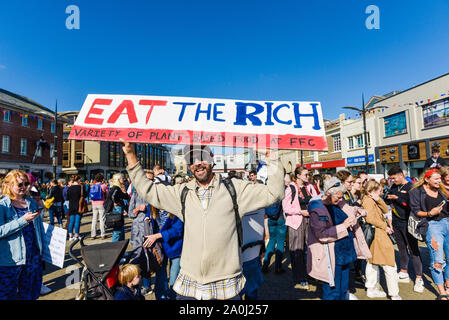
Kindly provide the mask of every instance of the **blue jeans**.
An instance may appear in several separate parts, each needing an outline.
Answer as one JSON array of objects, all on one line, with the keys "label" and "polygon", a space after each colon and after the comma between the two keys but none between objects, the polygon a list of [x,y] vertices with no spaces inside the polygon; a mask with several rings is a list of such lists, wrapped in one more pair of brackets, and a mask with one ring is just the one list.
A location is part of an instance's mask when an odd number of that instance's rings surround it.
[{"label": "blue jeans", "polygon": [[267,245],[266,251],[263,264],[268,267],[271,260],[272,255],[275,254],[275,270],[281,269],[284,250],[284,243],[286,239],[287,227],[285,224],[285,221],[283,217],[281,217],[277,220],[268,219],[269,237],[269,241]]},{"label": "blue jeans", "polygon": [[112,234],[112,238],[111,242],[116,242],[121,241],[125,239],[125,230],[123,225],[121,228],[113,229]]},{"label": "blue jeans", "polygon": [[155,285],[154,289],[156,300],[167,300],[168,298],[168,289],[167,268],[167,263],[166,258],[160,269],[156,272]]},{"label": "blue jeans", "polygon": [[172,289],[180,270],[180,257],[178,257],[170,259],[170,269],[169,282],[169,286],[168,295],[170,300],[175,300],[176,298],[176,292]]},{"label": "blue jeans", "polygon": [[54,225],[54,217],[56,216],[57,219],[59,224],[62,224],[62,211],[63,209],[61,205],[57,206],[58,205],[54,204],[49,208],[48,213],[49,211],[49,216],[50,224],[53,225]]},{"label": "blue jeans", "polygon": [[345,300],[345,295],[349,288],[349,272],[352,264],[347,264],[345,265],[335,265],[335,287],[331,288],[328,283],[322,283],[322,295],[323,293],[322,300]]},{"label": "blue jeans", "polygon": [[[447,261],[449,258],[449,218],[445,218],[439,221],[429,221],[429,226],[426,235],[426,243],[429,250],[431,262],[431,272],[433,280],[436,285],[443,285],[445,279],[449,281],[449,265]],[[440,270],[436,269],[434,265],[436,263],[442,264]]]},{"label": "blue jeans", "polygon": [[70,215],[69,232],[69,234],[73,234],[73,227],[75,230],[75,235],[79,235],[80,225],[81,219],[81,215],[77,214],[73,214],[75,215]]}]

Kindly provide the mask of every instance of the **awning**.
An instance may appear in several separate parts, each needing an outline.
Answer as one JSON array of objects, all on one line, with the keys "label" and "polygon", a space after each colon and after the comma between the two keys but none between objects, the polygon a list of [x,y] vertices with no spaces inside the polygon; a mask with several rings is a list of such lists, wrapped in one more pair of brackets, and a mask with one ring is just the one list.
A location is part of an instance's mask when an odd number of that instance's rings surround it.
[{"label": "awning", "polygon": [[320,162],[312,163],[308,163],[304,164],[304,167],[308,169],[319,169],[328,168],[345,167],[345,159],[340,159],[342,160],[335,160]]}]

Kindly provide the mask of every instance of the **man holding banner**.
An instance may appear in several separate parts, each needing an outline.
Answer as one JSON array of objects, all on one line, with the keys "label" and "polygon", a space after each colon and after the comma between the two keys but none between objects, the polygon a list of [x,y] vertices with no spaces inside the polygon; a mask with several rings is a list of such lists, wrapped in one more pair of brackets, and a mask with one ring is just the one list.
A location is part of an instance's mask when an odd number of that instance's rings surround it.
[{"label": "man holding banner", "polygon": [[241,261],[239,225],[240,219],[244,214],[270,205],[281,200],[284,196],[283,168],[275,152],[266,151],[266,159],[269,175],[267,185],[257,184],[237,179],[232,179],[237,207],[233,202],[233,198],[219,175],[212,173],[213,155],[208,146],[196,146],[188,145],[184,150],[184,155],[195,178],[190,182],[171,186],[156,184],[146,178],[143,170],[134,152],[134,147],[131,143],[122,140],[124,152],[127,158],[128,164],[127,170],[134,186],[141,197],[155,207],[168,211],[179,217],[185,223],[183,249],[181,259],[181,269],[173,288],[179,295],[177,299],[186,300],[216,300],[239,299],[239,294],[245,283],[245,279],[242,274]]}]

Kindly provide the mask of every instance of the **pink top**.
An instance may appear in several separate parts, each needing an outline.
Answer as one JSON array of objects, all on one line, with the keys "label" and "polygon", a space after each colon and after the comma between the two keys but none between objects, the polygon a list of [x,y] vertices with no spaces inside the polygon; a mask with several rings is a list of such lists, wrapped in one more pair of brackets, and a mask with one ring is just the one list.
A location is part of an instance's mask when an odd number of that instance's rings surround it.
[{"label": "pink top", "polygon": [[[298,188],[296,183],[292,182],[288,185],[294,185],[296,191],[295,196],[292,203],[292,192],[290,186],[285,189],[285,196],[282,202],[283,209],[285,216],[286,221],[286,225],[296,230],[298,229],[301,224],[304,216],[300,213],[301,209],[298,196],[299,196]],[[313,198],[318,195],[316,191],[311,184],[305,186]]]},{"label": "pink top", "polygon": [[92,200],[92,206],[101,206],[103,205],[105,200],[107,196],[108,188],[107,190],[107,185],[103,183],[101,186],[101,188],[103,195],[103,199],[101,200]]}]

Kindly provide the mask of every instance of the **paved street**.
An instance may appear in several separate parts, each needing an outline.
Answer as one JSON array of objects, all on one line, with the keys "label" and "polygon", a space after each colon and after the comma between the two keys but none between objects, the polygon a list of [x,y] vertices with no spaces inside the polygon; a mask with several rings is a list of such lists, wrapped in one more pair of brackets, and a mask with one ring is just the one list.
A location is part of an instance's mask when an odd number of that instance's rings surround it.
[{"label": "paved street", "polygon": [[[47,264],[47,268],[44,272],[44,284],[53,290],[51,293],[40,297],[40,300],[74,300],[78,292],[80,268],[66,252],[66,258],[63,269]],[[317,288],[313,284],[308,292],[301,291],[293,288],[293,284],[291,278],[291,267],[288,257],[285,257],[283,267],[289,271],[281,275],[274,274],[274,268],[272,264],[270,267],[270,273],[264,275],[264,282],[259,292],[260,299],[275,300],[308,300],[319,299]],[[421,244],[421,251],[423,258],[425,275],[424,280],[426,288],[424,294],[418,294],[413,291],[413,281],[407,284],[399,283],[400,295],[407,300],[432,300],[436,298],[437,294],[436,286],[432,284],[429,266],[429,262],[428,251],[424,244]],[[90,231],[92,214],[89,212],[82,217],[81,236],[90,237]],[[86,245],[107,241],[111,241],[111,232],[109,229],[106,240],[95,239],[97,240],[85,240]],[[360,299],[368,300],[364,288],[357,288],[355,295]],[[126,238],[129,240],[131,224],[131,219],[126,219]],[[381,278],[381,284],[384,290],[387,290],[384,277],[382,273]],[[149,300],[154,300],[154,293],[145,297]],[[74,253],[80,256],[79,245]],[[44,222],[48,222],[48,214],[46,212]],[[71,242],[67,241],[67,249]],[[415,276],[411,274],[411,280]],[[377,299],[380,300],[388,300],[386,299]]]}]

